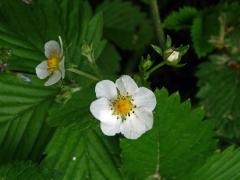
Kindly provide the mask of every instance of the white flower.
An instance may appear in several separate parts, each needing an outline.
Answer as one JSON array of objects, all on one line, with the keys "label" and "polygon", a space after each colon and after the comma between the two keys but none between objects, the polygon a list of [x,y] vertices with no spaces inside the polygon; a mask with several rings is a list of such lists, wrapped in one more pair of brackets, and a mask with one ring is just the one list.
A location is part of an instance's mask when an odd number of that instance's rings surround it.
[{"label": "white flower", "polygon": [[92,102],[90,108],[91,112],[95,118],[101,121],[101,129],[105,135],[113,136],[118,133],[122,133],[126,138],[132,139],[136,139],[144,133],[152,128],[153,124],[153,111],[156,105],[156,99],[154,93],[150,90],[144,87],[138,87],[134,80],[130,76],[124,75],[118,79],[114,82],[107,80],[100,81],[95,88],[96,95],[98,99]]},{"label": "white flower", "polygon": [[180,55],[180,52],[176,51],[172,51],[172,53],[168,56],[167,60],[170,62],[173,62],[178,60]]},{"label": "white flower", "polygon": [[44,49],[45,51],[45,55],[47,58],[48,59],[39,64],[36,68],[36,73],[39,79],[44,79],[48,77],[49,75],[49,79],[45,82],[44,86],[49,86],[54,84],[58,82],[62,77],[62,80],[65,76],[64,60],[63,51],[63,46],[61,37],[59,35],[59,40],[60,44],[56,41],[52,40],[45,43]]}]

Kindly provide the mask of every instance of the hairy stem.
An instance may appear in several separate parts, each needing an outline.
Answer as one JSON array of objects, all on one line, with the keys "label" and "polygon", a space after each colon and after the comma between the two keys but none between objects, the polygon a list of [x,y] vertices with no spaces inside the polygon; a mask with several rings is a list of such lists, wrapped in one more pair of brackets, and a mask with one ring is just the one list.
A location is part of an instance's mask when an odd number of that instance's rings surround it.
[{"label": "hairy stem", "polygon": [[153,18],[155,28],[158,41],[159,44],[162,49],[165,49],[165,37],[163,28],[160,17],[159,9],[158,5],[157,0],[150,0],[150,5]]},{"label": "hairy stem", "polygon": [[70,69],[66,69],[69,71],[79,75],[83,76],[87,78],[95,81],[99,81],[99,79],[92,75],[77,69],[73,68],[68,68]]},{"label": "hairy stem", "polygon": [[160,63],[155,66],[148,71],[149,76],[150,75],[155,71],[161,67],[165,65],[165,61],[164,61]]}]

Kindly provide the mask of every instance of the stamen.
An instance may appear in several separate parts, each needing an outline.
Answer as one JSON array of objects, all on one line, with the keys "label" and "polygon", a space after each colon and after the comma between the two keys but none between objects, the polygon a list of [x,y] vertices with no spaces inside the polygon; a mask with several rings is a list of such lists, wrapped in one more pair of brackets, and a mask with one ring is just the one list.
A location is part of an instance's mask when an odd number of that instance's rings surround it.
[{"label": "stamen", "polygon": [[112,109],[114,115],[121,116],[119,117],[123,120],[125,120],[127,115],[128,116],[130,117],[132,110],[133,110],[135,106],[136,107],[132,102],[132,98],[133,100],[132,96],[118,96],[118,98],[112,102],[113,109],[111,107],[111,111]]},{"label": "stamen", "polygon": [[59,68],[59,64],[60,58],[58,54],[59,53],[53,52],[52,53],[48,59],[48,70],[49,72],[53,72],[57,70]]}]

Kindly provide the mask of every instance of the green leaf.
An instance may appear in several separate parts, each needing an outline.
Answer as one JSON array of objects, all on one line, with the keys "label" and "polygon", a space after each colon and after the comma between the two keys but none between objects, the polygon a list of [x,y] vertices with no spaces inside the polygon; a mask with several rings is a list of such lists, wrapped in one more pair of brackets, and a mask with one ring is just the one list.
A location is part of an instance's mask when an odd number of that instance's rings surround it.
[{"label": "green leaf", "polygon": [[170,14],[164,21],[164,27],[168,29],[179,30],[183,29],[188,28],[192,25],[193,20],[197,17],[199,13],[195,8],[191,7],[182,7],[184,8],[180,8],[179,11],[175,11]]},{"label": "green leaf", "polygon": [[[238,10],[236,10],[240,8],[238,3],[221,3],[217,5],[209,8],[205,8],[197,18],[196,17],[191,28],[191,34],[194,48],[196,52],[199,57],[204,56],[211,52],[213,49],[213,45],[208,41],[213,39],[214,38],[220,38],[220,24],[219,17],[224,15],[226,19],[226,27],[234,26],[239,23],[238,22],[239,16],[240,15]],[[228,38],[226,35],[225,40]],[[227,33],[225,32],[225,34],[229,34]]]},{"label": "green leaf", "polygon": [[240,167],[240,150],[239,148],[235,149],[232,147],[228,148],[222,152],[216,152],[209,158],[205,164],[194,173],[190,179],[195,180],[204,180],[208,179],[217,180],[235,180],[240,179],[240,175],[239,171]]},{"label": "green leaf", "polygon": [[[81,54],[81,46],[85,43],[92,43],[94,47],[95,58],[98,58],[105,47],[106,41],[102,40],[103,22],[102,14],[100,13],[92,17],[91,9],[88,2],[79,1],[71,4],[68,0],[59,1],[61,0],[35,1],[32,5],[28,5],[19,0],[12,0],[9,4],[7,0],[2,0],[0,6],[0,15],[1,13],[0,22],[1,27],[0,30],[0,47],[5,47],[13,49],[13,55],[10,64],[11,68],[31,73],[35,73],[35,67],[42,61],[46,59],[44,55],[44,44],[50,40],[57,40],[58,36],[61,36],[63,40],[64,52],[66,63],[72,63],[78,65],[80,69],[93,73],[89,63]],[[79,83],[83,85],[88,84],[80,78]],[[20,20],[19,14],[21,14],[21,18],[25,20]],[[69,73],[67,73],[67,78],[69,77]]]},{"label": "green leaf", "polygon": [[99,67],[100,71],[101,69],[102,74],[105,74],[106,78],[108,78],[112,79],[112,78],[116,79],[116,74],[120,72],[120,63],[121,57],[117,50],[116,49],[112,44],[108,43],[103,50],[102,53],[99,58],[97,63]]},{"label": "green leaf", "polygon": [[206,55],[214,49],[213,45],[209,43],[210,37],[216,35],[218,35],[217,34],[219,30],[219,23],[216,14],[208,14],[210,15],[202,16],[198,16],[198,17],[194,19],[191,29],[191,33],[193,44],[193,46],[197,55],[200,57],[201,57]]},{"label": "green leaf", "polygon": [[45,124],[45,119],[47,115],[47,111],[49,107],[50,107],[56,93],[56,88],[47,88],[43,86],[41,81],[31,76],[32,82],[30,83],[25,82],[17,77],[16,75],[4,73],[0,75],[0,135],[0,163],[6,162],[11,159],[15,159],[19,160],[26,159],[38,160],[41,156],[41,152],[45,146],[46,141],[47,142],[52,130]]},{"label": "green leaf", "polygon": [[[10,2],[3,0],[0,5],[0,12],[1,16],[0,21],[1,26],[0,31],[0,46],[4,47],[8,47],[13,49],[13,57],[11,63],[10,62],[11,67],[27,71],[32,72],[34,71],[34,67],[40,62],[38,61],[44,60],[43,50],[44,44],[50,37],[57,40],[57,35],[63,35],[59,33],[58,29],[60,29],[59,19],[55,19],[55,23],[51,22],[53,17],[58,17],[59,13],[55,10],[49,11],[49,18],[44,18],[45,13],[41,12],[42,8],[42,4],[40,2],[36,2],[36,6],[29,6],[20,1],[14,0]],[[51,6],[55,6],[57,3],[49,2]],[[52,30],[50,35],[49,29]],[[55,36],[51,35],[55,32]],[[44,9],[48,10],[47,7]],[[51,15],[56,14],[53,16]],[[18,15],[21,14],[21,16]]]},{"label": "green leaf", "polygon": [[[0,123],[0,143],[1,147],[0,152],[0,163],[15,159],[19,160],[26,159],[31,159],[35,161],[39,160],[46,145],[52,134],[52,130],[45,122],[50,108],[57,92],[55,88],[48,87],[48,88],[43,87],[43,81],[38,80],[29,73],[35,73],[35,68],[41,61],[45,59],[43,49],[45,42],[53,39],[57,40],[58,35],[62,36],[64,46],[66,63],[72,63],[81,64],[83,60],[80,52],[82,43],[87,38],[93,38],[89,34],[88,27],[89,21],[91,25],[94,20],[90,21],[91,15],[91,10],[88,3],[79,1],[74,3],[70,3],[66,0],[34,1],[33,5],[27,5],[21,1],[15,0],[10,1],[2,0],[0,4],[0,46],[13,49],[13,55],[10,61],[10,67],[14,72],[23,71],[33,80],[30,84],[20,79],[22,75],[16,73],[17,76],[5,73],[1,74],[0,79]],[[92,33],[95,38],[100,36],[102,30],[98,30],[97,33]],[[98,15],[95,19],[101,19]],[[80,82],[84,85],[85,82]]]},{"label": "green leaf", "polygon": [[98,7],[98,11],[103,12],[104,22],[104,37],[105,37],[123,49],[138,49],[142,48],[148,44],[149,44],[152,39],[153,35],[153,30],[150,21],[146,18],[146,14],[140,11],[139,7],[135,6],[130,2],[126,2],[119,0],[109,1],[111,0],[106,0]]},{"label": "green leaf", "polygon": [[115,180],[122,179],[120,172],[118,168],[118,162],[116,158],[116,154],[120,153],[116,150],[118,146],[118,141],[114,138],[108,138],[100,133],[92,127],[91,122],[97,121],[90,118],[81,119],[81,123],[71,125],[66,127],[60,128],[57,130],[53,138],[49,144],[46,151],[47,155],[42,164],[50,169],[56,169],[63,177],[63,179],[99,179],[97,180],[106,179],[113,179]]},{"label": "green leaf", "polygon": [[0,178],[3,180],[32,180],[34,177],[34,180],[39,180],[54,179],[58,177],[53,170],[51,171],[45,168],[31,162],[13,162],[13,163],[5,165],[0,167]]},{"label": "green leaf", "polygon": [[69,125],[73,123],[77,123],[81,121],[81,117],[83,117],[89,114],[90,113],[89,111],[90,103],[94,100],[95,96],[94,88],[95,87],[91,86],[90,87],[86,87],[81,89],[77,92],[73,94],[71,98],[68,102],[64,104],[60,103],[55,103],[54,105],[49,112],[49,116],[47,120],[47,121],[50,126],[65,126]]},{"label": "green leaf", "polygon": [[102,13],[99,13],[92,18],[87,27],[88,27],[85,38],[85,40],[87,44],[91,44],[93,45],[95,58],[98,59],[98,58],[103,50],[106,44],[106,41],[102,41],[103,27],[103,17]]},{"label": "green leaf", "polygon": [[197,95],[200,99],[202,104],[203,104],[206,111],[206,115],[210,117],[214,122],[217,128],[218,135],[228,138],[235,139],[235,138],[240,139],[240,114],[239,110],[240,104],[240,94],[239,96],[240,88],[240,84],[239,82],[240,74],[239,70],[224,64],[218,64],[214,61],[201,64],[197,73],[197,76],[199,80],[198,85],[200,89]]},{"label": "green leaf", "polygon": [[123,159],[123,167],[126,173],[128,173],[136,178],[142,179],[153,178],[179,179],[183,178],[184,174],[188,174],[189,172],[198,168],[202,165],[209,154],[211,149],[215,146],[215,140],[213,140],[213,136],[212,125],[208,122],[203,122],[202,120],[204,115],[202,110],[200,109],[191,110],[191,106],[188,100],[180,105],[180,99],[178,94],[168,95],[167,91],[165,89],[161,90],[157,90],[155,94],[158,102],[155,112],[154,119],[154,128],[135,141],[124,139],[121,142],[122,153]]}]

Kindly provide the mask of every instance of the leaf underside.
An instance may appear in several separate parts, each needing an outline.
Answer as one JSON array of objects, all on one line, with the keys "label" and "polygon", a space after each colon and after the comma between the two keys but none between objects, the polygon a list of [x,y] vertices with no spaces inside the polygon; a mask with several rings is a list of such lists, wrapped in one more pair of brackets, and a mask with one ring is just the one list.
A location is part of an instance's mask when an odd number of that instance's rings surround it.
[{"label": "leaf underside", "polygon": [[228,138],[233,139],[240,139],[240,114],[239,110],[240,104],[240,95],[238,95],[240,91],[240,71],[229,67],[228,65],[221,64],[217,64],[213,62],[209,62],[201,64],[197,73],[197,76],[199,79],[198,85],[200,89],[197,95],[200,99],[202,104],[203,104],[206,111],[207,116],[209,116],[214,122],[217,128],[218,135]]}]

